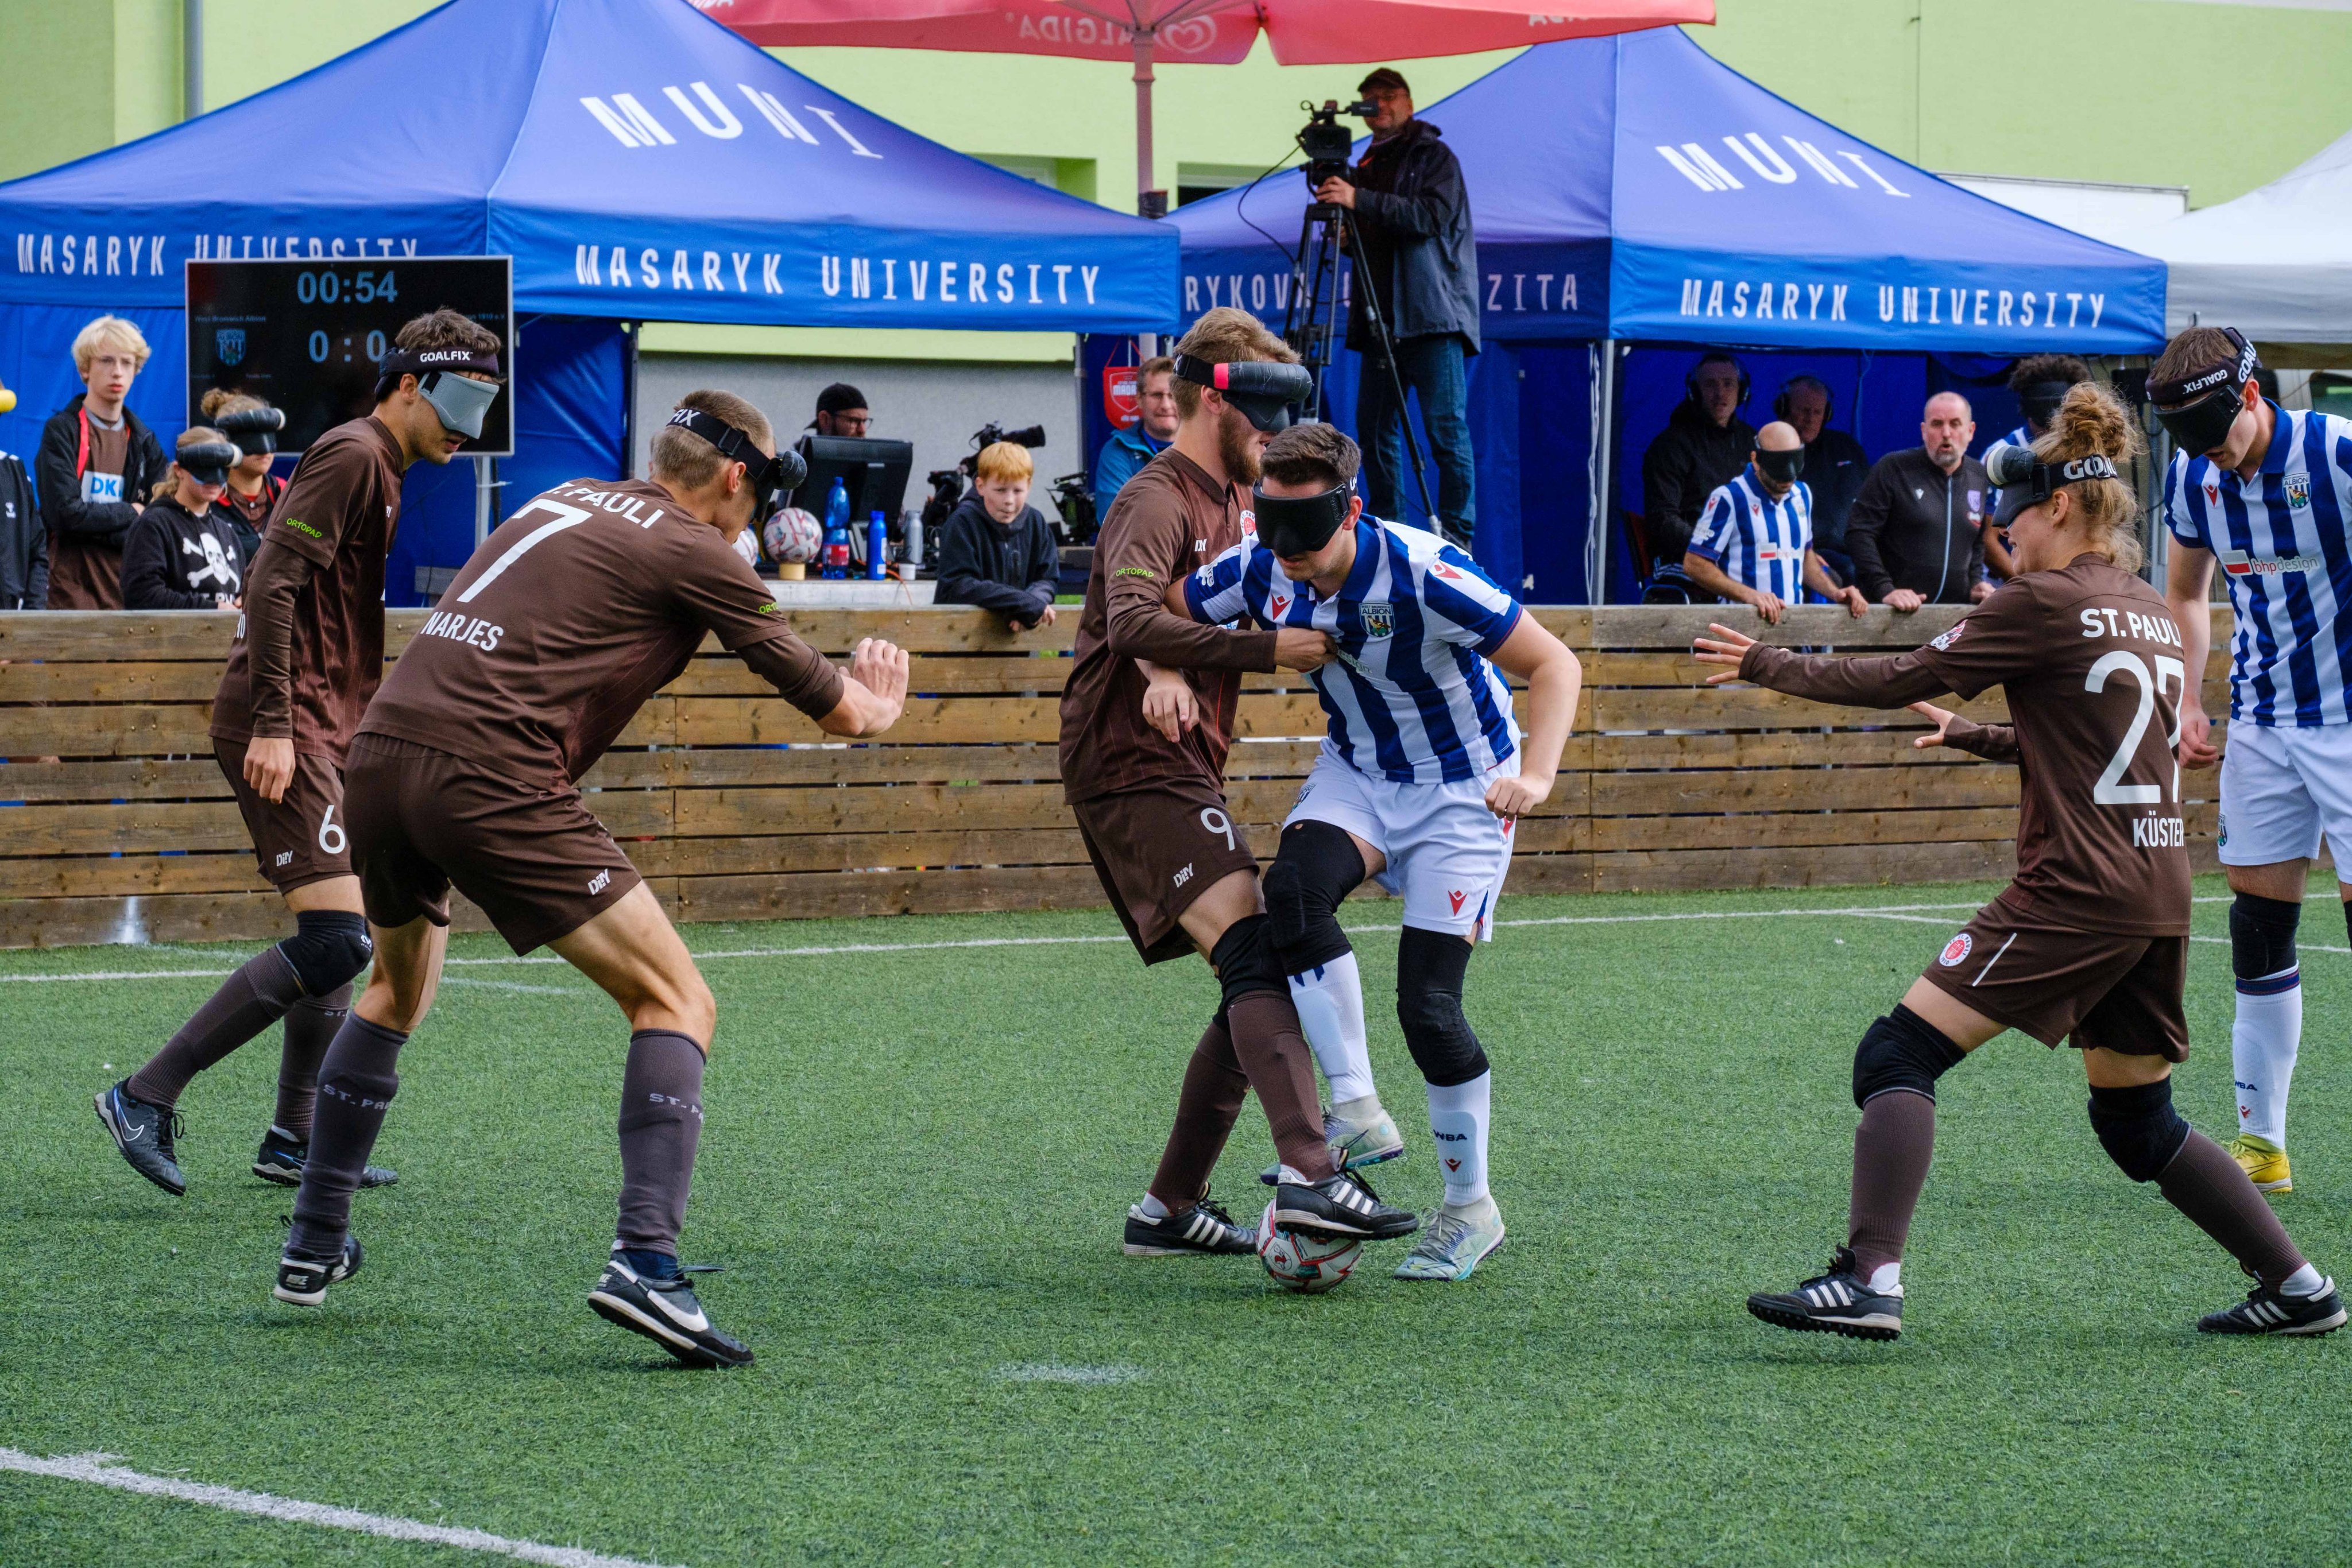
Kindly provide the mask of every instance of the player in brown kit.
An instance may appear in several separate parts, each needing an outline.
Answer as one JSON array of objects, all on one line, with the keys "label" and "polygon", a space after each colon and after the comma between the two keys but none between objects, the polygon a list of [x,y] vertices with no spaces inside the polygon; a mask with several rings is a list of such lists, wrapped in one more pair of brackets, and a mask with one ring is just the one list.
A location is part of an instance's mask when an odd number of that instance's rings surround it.
[{"label": "player in brown kit", "polygon": [[[1276,1215],[1297,1228],[1378,1239],[1410,1233],[1418,1222],[1334,1169],[1319,1116],[1311,1061],[1265,915],[1255,856],[1227,808],[1222,787],[1243,672],[1313,669],[1331,657],[1328,637],[1311,629],[1233,630],[1194,624],[1166,609],[1167,588],[1240,541],[1260,453],[1308,388],[1294,352],[1245,312],[1223,307],[1205,313],[1176,348],[1176,440],[1123,486],[1097,540],[1069,680],[1060,708],[1060,766],[1066,796],[1102,883],[1147,966],[1199,951],[1216,972],[1223,1000],[1194,1051],[1181,1085],[1174,1127],[1144,1197],[1129,1210],[1123,1247],[1129,1256],[1250,1252],[1256,1236],[1208,1197],[1209,1177],[1249,1089],[1256,1089],[1283,1164]],[[1175,690],[1198,724],[1164,734],[1146,710],[1155,676]]]},{"label": "player in brown kit", "polygon": [[[143,1068],[97,1097],[98,1115],[131,1168],[175,1196],[185,1192],[176,1158],[177,1100],[190,1081],[283,1017],[285,1029],[276,1112],[251,1167],[257,1176],[286,1186],[299,1182],[310,1138],[320,1061],[351,1003],[351,982],[368,964],[371,949],[341,807],[346,752],[383,668],[383,568],[398,519],[404,470],[418,460],[445,465],[473,436],[499,391],[500,342],[496,334],[459,313],[443,308],[406,323],[379,366],[374,413],[330,430],[309,447],[274,509],[246,579],[245,611],[215,702],[210,734],[268,879],[297,918],[297,934],[243,965]],[[387,1185],[394,1173],[370,1168],[362,1184]]]},{"label": "player in brown kit", "polygon": [[[2031,478],[2003,486],[2000,511],[2019,574],[1932,644],[1892,657],[1801,656],[1717,625],[1696,645],[1701,662],[1736,667],[1710,681],[1742,679],[1814,700],[1873,707],[1913,706],[1938,725],[1918,746],[1942,744],[2020,767],[2021,791],[2016,879],[1952,938],[1893,1012],[1874,1023],[1856,1051],[1853,1092],[1864,1114],[1855,1137],[1850,1234],[1824,1273],[1786,1292],[1751,1295],[1750,1312],[1781,1327],[1891,1341],[1901,1332],[1901,1252],[1932,1155],[1936,1079],[2009,1028],[2083,1051],[2094,1132],[2115,1163],[2135,1181],[2147,1182],[2230,1252],[2256,1283],[2245,1301],[2200,1320],[2207,1333],[2322,1334],[2347,1321],[2336,1287],[2305,1261],[2236,1160],[2173,1109],[2168,1075],[2189,1050],[2182,999],[2191,884],[2174,755],[2185,669],[2182,633],[2161,594],[2137,578],[2139,506],[2116,471],[2138,445],[2132,418],[2106,388],[2088,382],[2068,390],[2049,431],[2032,444]],[[1947,691],[1969,698],[1996,685],[2005,688],[2012,723],[1979,726],[1924,701]]]},{"label": "player in brown kit", "polygon": [[353,743],[346,786],[351,847],[377,951],[370,983],[331,1045],[320,1073],[317,1124],[274,1294],[311,1306],[362,1260],[349,1228],[351,1198],[397,1086],[396,1056],[432,1003],[446,946],[450,885],[479,905],[519,955],[546,944],[606,991],[630,1019],[619,1124],[623,1174],[616,1241],[590,1305],[692,1365],[742,1365],[752,1353],[709,1323],[675,1256],[701,1125],[701,1080],[717,1013],[711,994],[654,894],[583,803],[576,783],[649,697],[681,674],[709,632],[830,735],[870,737],[900,716],[908,677],[907,655],[886,642],[860,643],[846,677],[799,640],[732,541],[778,507],[805,469],[793,453],[777,455],[769,423],[743,399],[703,391],[686,397],[653,443],[649,480],[561,485],[519,509],[477,550],[386,678]]}]

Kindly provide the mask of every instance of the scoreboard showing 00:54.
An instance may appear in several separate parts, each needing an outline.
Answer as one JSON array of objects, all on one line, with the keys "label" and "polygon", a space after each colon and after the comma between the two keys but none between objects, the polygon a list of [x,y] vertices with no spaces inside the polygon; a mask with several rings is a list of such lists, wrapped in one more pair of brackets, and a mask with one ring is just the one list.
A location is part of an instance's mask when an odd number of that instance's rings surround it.
[{"label": "scoreboard showing 00:54", "polygon": [[401,257],[354,259],[188,261],[185,272],[189,381],[187,423],[198,424],[203,396],[214,387],[251,392],[284,411],[287,423],[278,441],[280,451],[299,453],[330,427],[370,413],[378,361],[405,321],[446,305],[496,332],[506,348],[507,385],[488,413],[481,439],[467,443],[465,455],[511,455],[513,350],[510,256]]}]

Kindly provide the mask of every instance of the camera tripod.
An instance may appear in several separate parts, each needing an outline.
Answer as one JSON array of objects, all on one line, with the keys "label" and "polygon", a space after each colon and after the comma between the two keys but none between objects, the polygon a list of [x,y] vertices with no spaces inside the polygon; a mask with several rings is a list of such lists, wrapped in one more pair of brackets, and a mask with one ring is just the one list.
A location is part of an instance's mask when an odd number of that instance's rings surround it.
[{"label": "camera tripod", "polygon": [[1406,405],[1405,391],[1377,295],[1364,277],[1350,210],[1334,204],[1310,203],[1303,214],[1300,242],[1294,255],[1290,295],[1285,309],[1283,337],[1300,355],[1315,383],[1306,417],[1324,419],[1324,379],[1333,359],[1346,307],[1339,298],[1339,277],[1342,257],[1354,257],[1358,264],[1357,287],[1360,290],[1380,366],[1388,378],[1420,497],[1433,530],[1443,534],[1442,523],[1431,496],[1420,444]]}]

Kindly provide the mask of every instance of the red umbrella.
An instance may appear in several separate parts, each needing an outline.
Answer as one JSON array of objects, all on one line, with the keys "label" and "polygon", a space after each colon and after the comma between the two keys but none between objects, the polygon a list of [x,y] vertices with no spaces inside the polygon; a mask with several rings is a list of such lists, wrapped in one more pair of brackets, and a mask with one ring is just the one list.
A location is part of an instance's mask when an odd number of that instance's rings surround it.
[{"label": "red umbrella", "polygon": [[1526,0],[692,0],[748,39],[765,46],[881,47],[1132,59],[1136,87],[1139,210],[1150,210],[1152,175],[1150,93],[1155,58],[1184,63],[1238,64],[1264,31],[1277,61],[1287,65],[1354,63],[1462,54],[1716,19],[1713,0],[1587,0],[1563,12],[1530,14]]}]

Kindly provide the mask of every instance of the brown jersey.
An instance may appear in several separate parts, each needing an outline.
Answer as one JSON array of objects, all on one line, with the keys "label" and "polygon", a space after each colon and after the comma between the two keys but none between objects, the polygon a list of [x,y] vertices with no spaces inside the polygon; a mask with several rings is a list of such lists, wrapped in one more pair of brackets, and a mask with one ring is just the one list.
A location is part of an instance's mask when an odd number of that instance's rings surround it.
[{"label": "brown jersey", "polygon": [[361,729],[431,747],[495,773],[537,784],[575,782],[652,695],[681,674],[708,631],[813,718],[837,706],[843,688],[841,674],[794,635],[763,582],[716,528],[682,513],[667,490],[653,481],[583,481],[558,486],[519,509],[478,548],[392,668]]},{"label": "brown jersey", "polygon": [[[383,671],[383,569],[398,520],[404,464],[400,445],[388,428],[372,415],[331,429],[307,450],[274,508],[247,577],[247,604],[215,702],[210,735],[232,741],[290,736],[297,752],[329,757],[339,768]],[[288,598],[274,591],[298,576],[302,580]]]},{"label": "brown jersey", "polygon": [[[1270,630],[1231,631],[1199,625],[1168,612],[1163,598],[1170,584],[1219,556],[1244,536],[1245,490],[1219,483],[1179,451],[1161,452],[1121,488],[1097,538],[1075,650],[1075,664],[1060,707],[1060,764],[1066,801],[1078,802],[1162,778],[1195,778],[1219,785],[1234,731],[1242,673],[1274,671],[1276,633]],[[1145,683],[1135,663],[1138,658],[1185,672],[1197,695],[1201,722],[1178,742],[1170,742],[1142,718]]]},{"label": "brown jersey", "polygon": [[2003,902],[2018,915],[2046,925],[2108,934],[2172,937],[2189,933],[2190,877],[2175,756],[2179,699],[2187,679],[2182,636],[2163,597],[2144,581],[2087,553],[2065,568],[2018,576],[1932,643],[1902,655],[1862,658],[1808,657],[1759,644],[1747,651],[1740,674],[1772,689],[1825,701],[1889,708],[1950,691],[1969,699],[1995,685],[2005,687],[2011,725],[1956,724],[1948,738],[1979,756],[2017,761],[2021,776],[2017,875]]}]

